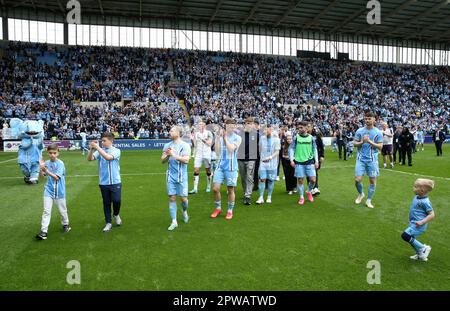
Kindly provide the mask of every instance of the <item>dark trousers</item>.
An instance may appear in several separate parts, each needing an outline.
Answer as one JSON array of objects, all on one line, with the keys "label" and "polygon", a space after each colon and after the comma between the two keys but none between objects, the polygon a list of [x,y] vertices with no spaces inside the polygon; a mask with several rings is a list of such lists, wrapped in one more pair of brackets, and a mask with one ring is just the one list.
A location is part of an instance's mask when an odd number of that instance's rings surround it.
[{"label": "dark trousers", "polygon": [[346,147],[345,149],[346,145],[345,142],[342,140],[337,140],[337,143],[339,155],[339,159],[343,158],[342,157],[342,151],[344,154],[344,160],[346,160]]},{"label": "dark trousers", "polygon": [[412,146],[408,146],[410,147],[402,147],[400,150],[402,162],[403,166],[405,164],[406,156],[407,154],[408,160],[408,165],[411,165],[412,163]]},{"label": "dark trousers", "polygon": [[260,159],[257,159],[255,163],[254,178],[253,191],[258,191],[259,179],[259,173]]},{"label": "dark trousers", "polygon": [[396,160],[397,156],[396,158],[397,153],[397,151],[399,156],[398,159],[398,163],[401,163],[402,161],[401,152],[398,144],[396,143],[394,143],[393,150],[393,158],[394,162],[397,162]]},{"label": "dark trousers", "polygon": [[281,159],[280,161],[281,157],[281,156],[278,157],[277,170],[277,177],[279,177],[280,173],[280,167]]},{"label": "dark trousers", "polygon": [[321,167],[321,163],[319,160],[319,165],[317,169],[315,170],[316,172],[316,181],[314,187],[315,188],[319,188],[318,179],[319,181],[319,174],[318,174]]},{"label": "dark trousers", "polygon": [[438,140],[440,141],[435,141],[435,145],[437,154],[437,156],[442,156],[442,141]]},{"label": "dark trousers", "polygon": [[119,215],[120,211],[121,203],[121,183],[117,184],[109,185],[100,185],[101,194],[102,194],[104,214],[106,223],[112,223],[111,210],[111,203],[113,206],[113,215],[115,216]]},{"label": "dark trousers", "polygon": [[289,159],[283,158],[281,160],[285,177],[286,192],[287,191],[291,191],[295,190],[297,183],[297,181],[294,175],[295,171],[295,168],[291,166]]}]

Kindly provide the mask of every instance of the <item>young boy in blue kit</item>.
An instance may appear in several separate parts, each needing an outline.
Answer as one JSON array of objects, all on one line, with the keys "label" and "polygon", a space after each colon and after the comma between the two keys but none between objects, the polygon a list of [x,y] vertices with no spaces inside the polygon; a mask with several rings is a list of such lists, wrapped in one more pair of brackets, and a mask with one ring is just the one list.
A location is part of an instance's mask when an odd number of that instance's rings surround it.
[{"label": "young boy in blue kit", "polygon": [[65,167],[63,161],[58,159],[59,151],[57,144],[52,144],[47,147],[48,155],[50,159],[41,164],[41,172],[48,177],[44,190],[44,209],[42,217],[40,233],[36,235],[36,239],[41,240],[46,240],[47,238],[48,227],[50,222],[53,203],[57,206],[62,218],[63,232],[68,232],[72,229],[70,228],[65,196]]},{"label": "young boy in blue kit", "polygon": [[117,226],[122,226],[122,220],[119,215],[121,208],[121,191],[122,187],[120,171],[121,150],[113,146],[114,140],[114,135],[110,132],[104,132],[101,136],[102,145],[100,148],[98,141],[92,141],[90,145],[90,150],[88,156],[88,161],[98,160],[99,185],[103,201],[103,207],[106,224],[102,232],[109,232],[112,228],[111,205],[113,206],[113,215]]},{"label": "young boy in blue kit", "polygon": [[428,226],[428,222],[435,218],[435,215],[430,201],[427,195],[434,187],[434,181],[429,179],[424,179],[420,178],[415,181],[413,190],[415,195],[410,207],[409,220],[409,227],[402,233],[401,237],[413,247],[416,252],[416,254],[410,257],[413,260],[427,261],[431,251],[431,247],[420,242],[416,238],[421,234],[425,232]]}]

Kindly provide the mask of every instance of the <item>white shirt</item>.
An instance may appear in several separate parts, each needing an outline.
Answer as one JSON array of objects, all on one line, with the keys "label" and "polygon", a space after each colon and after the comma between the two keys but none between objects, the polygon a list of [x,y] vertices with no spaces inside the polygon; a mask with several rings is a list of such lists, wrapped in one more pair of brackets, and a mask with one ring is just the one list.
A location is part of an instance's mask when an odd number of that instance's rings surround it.
[{"label": "white shirt", "polygon": [[[390,128],[386,128],[388,129],[382,131],[383,135],[383,145],[392,145],[393,143],[393,132]],[[391,135],[390,137],[386,135],[387,134]]]},{"label": "white shirt", "polygon": [[200,158],[204,158],[211,159],[211,146],[209,146],[205,143],[203,141],[211,140],[212,143],[212,140],[213,136],[211,132],[207,130],[202,131],[204,132],[195,132],[194,136],[195,146],[195,157]]}]

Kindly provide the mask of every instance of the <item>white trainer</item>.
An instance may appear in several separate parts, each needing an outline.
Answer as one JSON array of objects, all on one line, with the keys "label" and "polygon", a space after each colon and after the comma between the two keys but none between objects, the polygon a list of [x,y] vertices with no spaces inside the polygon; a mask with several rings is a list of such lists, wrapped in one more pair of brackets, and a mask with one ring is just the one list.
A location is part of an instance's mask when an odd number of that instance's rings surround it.
[{"label": "white trainer", "polygon": [[374,207],[371,202],[371,200],[367,199],[365,203],[365,205],[369,208],[373,209]]},{"label": "white trainer", "polygon": [[189,217],[186,211],[182,213],[183,221],[186,223],[188,223],[189,219]]},{"label": "white trainer", "polygon": [[116,225],[119,226],[123,225],[122,224],[122,221],[119,215],[115,216],[114,215]]},{"label": "white trainer", "polygon": [[421,249],[419,255],[419,259],[424,261],[428,260],[428,257],[430,253],[432,248],[430,246],[426,245],[423,246],[425,247]]},{"label": "white trainer", "polygon": [[289,191],[288,194],[288,195],[292,195],[293,193],[293,191]]},{"label": "white trainer", "polygon": [[419,260],[419,256],[420,255],[416,254],[412,256],[410,256],[411,261],[412,260]]},{"label": "white trainer", "polygon": [[272,203],[271,198],[269,195],[266,200],[266,203]]},{"label": "white trainer", "polygon": [[111,223],[107,223],[103,229],[103,232],[107,232],[111,230],[112,229],[112,225]]},{"label": "white trainer", "polygon": [[259,197],[257,201],[256,200],[256,204],[263,204],[264,202],[264,201],[263,197]]},{"label": "white trainer", "polygon": [[355,201],[356,204],[360,204],[362,201],[362,199],[366,196],[364,195],[366,194],[363,193],[359,194]]},{"label": "white trainer", "polygon": [[171,224],[168,228],[169,231],[172,231],[178,227],[178,224],[176,223],[171,223]]},{"label": "white trainer", "polygon": [[416,255],[410,256],[411,261],[412,260],[421,261],[426,261],[424,262],[428,261],[428,258],[421,258],[418,254],[414,254]]}]

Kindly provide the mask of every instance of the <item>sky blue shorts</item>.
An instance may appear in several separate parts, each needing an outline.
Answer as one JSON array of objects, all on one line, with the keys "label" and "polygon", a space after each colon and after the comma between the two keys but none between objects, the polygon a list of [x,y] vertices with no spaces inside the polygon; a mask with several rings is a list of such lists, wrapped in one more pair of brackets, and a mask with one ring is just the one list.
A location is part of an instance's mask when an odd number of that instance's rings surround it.
[{"label": "sky blue shorts", "polygon": [[414,227],[416,226],[409,226],[408,228],[403,231],[410,235],[416,238],[417,237],[421,234],[425,232],[426,231],[426,227],[422,226],[419,228]]},{"label": "sky blue shorts", "polygon": [[275,180],[277,176],[277,170],[275,169],[274,171],[272,168],[272,170],[261,168],[260,168],[258,172],[260,180],[261,179],[274,181],[272,180]]},{"label": "sky blue shorts", "polygon": [[378,162],[377,161],[371,162],[364,162],[356,160],[355,172],[355,176],[364,176],[366,173],[368,177],[377,177],[379,174]]},{"label": "sky blue shorts", "polygon": [[310,177],[314,177],[316,176],[316,172],[314,164],[303,165],[301,164],[296,164],[295,167],[295,171],[294,176],[298,178],[304,178],[305,176]]},{"label": "sky blue shorts", "polygon": [[223,170],[219,167],[214,171],[213,182],[215,184],[223,184],[225,180],[226,182],[226,186],[232,187],[236,187],[237,185],[238,171],[233,171]]},{"label": "sky blue shorts", "polygon": [[167,182],[167,194],[170,196],[177,195],[183,197],[187,197],[188,195],[188,181],[187,179],[184,181],[179,183],[177,182]]}]

